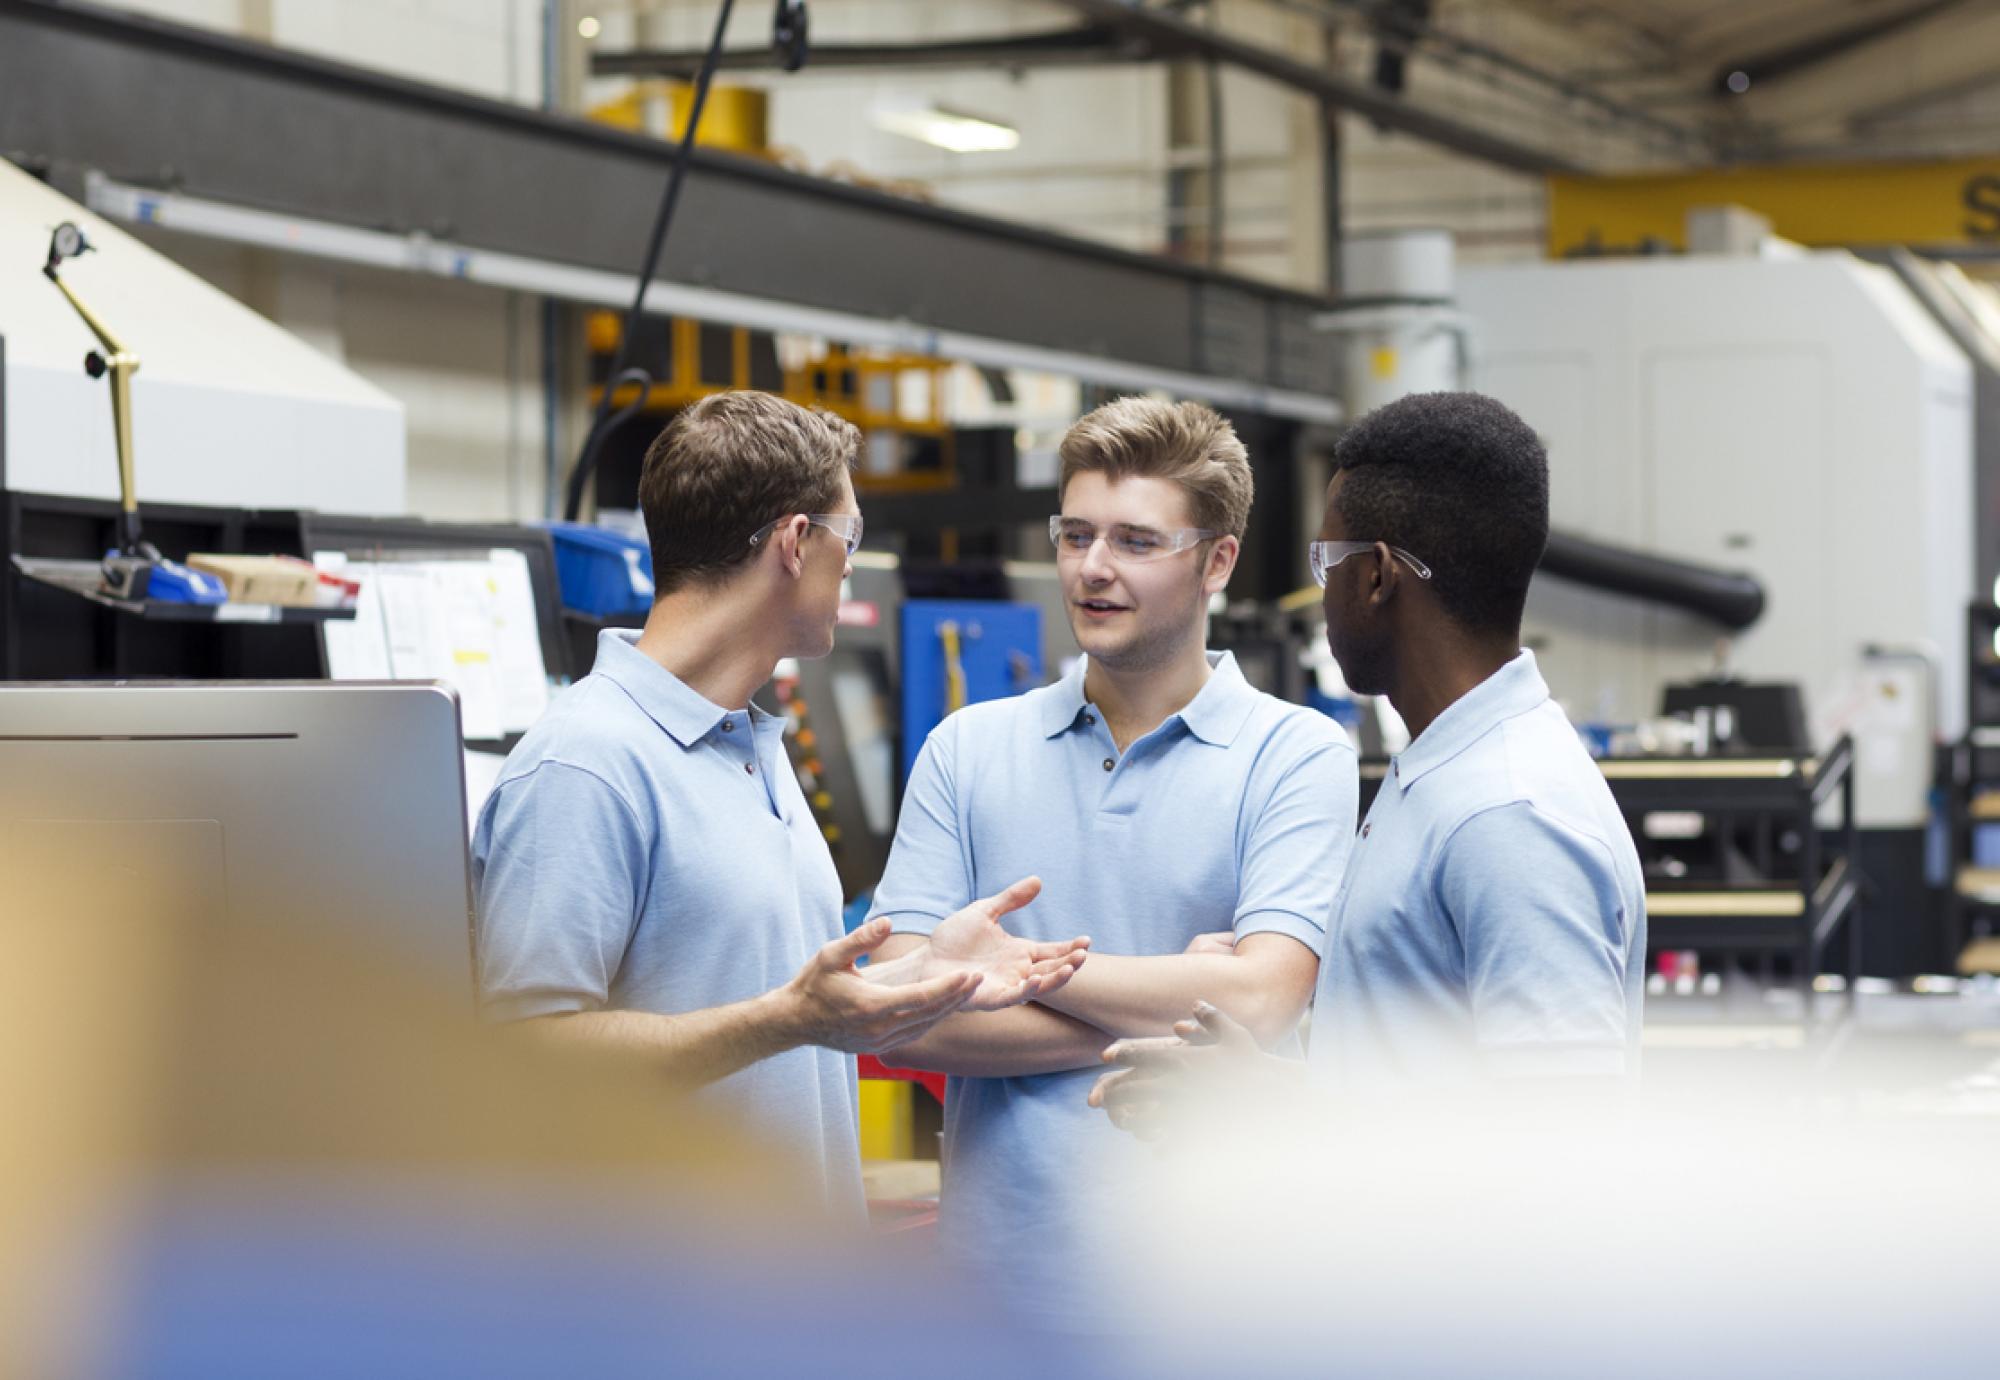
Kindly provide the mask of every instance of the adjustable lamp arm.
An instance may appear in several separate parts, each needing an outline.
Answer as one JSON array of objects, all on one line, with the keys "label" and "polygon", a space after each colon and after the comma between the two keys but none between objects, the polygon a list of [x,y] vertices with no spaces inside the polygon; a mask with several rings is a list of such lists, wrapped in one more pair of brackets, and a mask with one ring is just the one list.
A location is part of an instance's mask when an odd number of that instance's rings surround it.
[{"label": "adjustable lamp arm", "polygon": [[138,511],[133,452],[131,377],[140,369],[141,359],[125,346],[59,275],[61,263],[94,249],[77,226],[66,221],[54,230],[42,273],[56,286],[105,349],[103,354],[93,351],[85,356],[85,369],[93,378],[109,374],[119,472],[121,510],[119,542],[121,550],[130,555],[158,556],[144,541]]}]

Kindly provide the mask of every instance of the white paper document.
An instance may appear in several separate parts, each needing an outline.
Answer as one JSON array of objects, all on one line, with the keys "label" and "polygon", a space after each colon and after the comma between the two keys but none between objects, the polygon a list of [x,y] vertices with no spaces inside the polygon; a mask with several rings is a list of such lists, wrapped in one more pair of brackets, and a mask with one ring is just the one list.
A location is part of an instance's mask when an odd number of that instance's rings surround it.
[{"label": "white paper document", "polygon": [[527,731],[548,705],[549,689],[529,568],[524,552],[501,547],[475,557],[376,561],[347,560],[325,552],[315,558],[320,565],[362,583],[355,620],[326,625],[329,670],[334,679],[440,680],[458,693],[464,737],[471,740],[492,740]]}]

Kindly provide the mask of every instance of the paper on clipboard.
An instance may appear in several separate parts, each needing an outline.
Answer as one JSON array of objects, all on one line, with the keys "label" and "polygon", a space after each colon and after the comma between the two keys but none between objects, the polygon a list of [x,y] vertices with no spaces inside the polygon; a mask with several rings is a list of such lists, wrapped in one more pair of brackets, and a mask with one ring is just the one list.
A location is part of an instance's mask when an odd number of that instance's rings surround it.
[{"label": "paper on clipboard", "polygon": [[332,620],[323,625],[329,673],[336,680],[394,680],[374,563],[351,561],[343,552],[318,553],[313,560],[319,569],[357,581],[360,587],[353,620]]},{"label": "paper on clipboard", "polygon": [[495,548],[490,554],[493,584],[494,656],[500,691],[502,726],[508,734],[525,732],[543,713],[549,704],[549,686],[529,565],[525,553],[511,548]]},{"label": "paper on clipboard", "polygon": [[526,731],[547,706],[549,693],[531,578],[525,554],[498,547],[468,559],[455,558],[361,561],[323,552],[315,561],[362,583],[354,621],[327,625],[328,670],[335,679],[439,680],[451,685],[458,694],[464,736],[471,740],[493,740]]}]

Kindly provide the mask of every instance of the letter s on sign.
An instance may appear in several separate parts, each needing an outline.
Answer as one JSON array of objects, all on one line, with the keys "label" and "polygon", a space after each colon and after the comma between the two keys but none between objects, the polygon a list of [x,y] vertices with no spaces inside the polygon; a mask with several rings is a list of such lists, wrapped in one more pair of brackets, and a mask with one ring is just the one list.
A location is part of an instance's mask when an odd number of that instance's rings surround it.
[{"label": "letter s on sign", "polygon": [[1969,238],[1977,240],[2000,240],[2000,173],[1986,173],[1969,178],[1963,189],[1963,204],[1970,213],[1965,223],[1965,232]]}]

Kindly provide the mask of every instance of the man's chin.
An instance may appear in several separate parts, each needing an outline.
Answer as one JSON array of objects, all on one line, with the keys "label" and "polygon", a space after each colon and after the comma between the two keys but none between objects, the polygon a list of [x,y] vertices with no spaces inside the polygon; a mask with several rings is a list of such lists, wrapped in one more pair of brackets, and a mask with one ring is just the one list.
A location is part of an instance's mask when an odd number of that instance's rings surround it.
[{"label": "man's chin", "polygon": [[805,661],[815,661],[825,659],[837,648],[836,628],[829,626],[819,637],[800,636],[797,641],[783,653],[784,658]]},{"label": "man's chin", "polygon": [[1343,657],[1336,653],[1335,661],[1351,694],[1363,696],[1380,696],[1386,693],[1386,677],[1381,675],[1373,662],[1363,663],[1361,659],[1353,656]]},{"label": "man's chin", "polygon": [[1114,664],[1132,641],[1129,637],[1116,635],[1099,626],[1082,624],[1072,617],[1070,621],[1073,636],[1079,649],[1094,661],[1106,664]]}]

